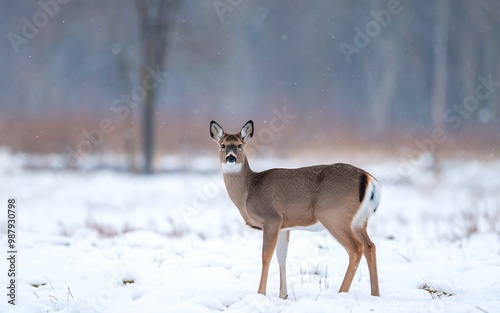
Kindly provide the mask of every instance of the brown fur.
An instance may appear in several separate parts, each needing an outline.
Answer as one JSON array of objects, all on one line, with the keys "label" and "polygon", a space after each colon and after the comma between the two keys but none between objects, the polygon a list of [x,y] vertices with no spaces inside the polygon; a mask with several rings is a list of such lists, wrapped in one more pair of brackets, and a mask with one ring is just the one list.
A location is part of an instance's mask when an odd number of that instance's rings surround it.
[{"label": "brown fur", "polygon": [[[243,148],[253,135],[253,123],[249,121],[239,134],[229,135],[224,133],[218,123],[212,122],[210,128],[212,137],[220,146],[220,161],[224,164],[228,156],[233,155],[241,166],[241,171],[237,173],[224,173],[224,180],[229,196],[240,212],[247,225],[264,231],[262,261],[263,265],[259,293],[265,294],[269,264],[281,230],[285,228],[313,225],[319,221],[341,244],[349,254],[349,266],[339,292],[347,292],[350,286],[363,252],[369,264],[372,295],[379,296],[378,281],[376,267],[375,247],[367,235],[365,222],[364,227],[353,229],[352,221],[359,209],[372,176],[363,170],[348,164],[319,165],[294,169],[272,169],[261,172],[253,172],[250,167]],[[280,291],[280,296],[287,296]]]}]

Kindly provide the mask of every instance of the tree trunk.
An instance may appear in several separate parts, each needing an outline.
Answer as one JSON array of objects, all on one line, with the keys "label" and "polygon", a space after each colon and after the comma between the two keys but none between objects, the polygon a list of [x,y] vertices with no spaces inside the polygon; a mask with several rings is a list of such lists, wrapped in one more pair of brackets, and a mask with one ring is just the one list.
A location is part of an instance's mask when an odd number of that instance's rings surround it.
[{"label": "tree trunk", "polygon": [[450,9],[449,0],[439,0],[437,3],[437,11],[436,18],[438,19],[435,37],[434,58],[434,79],[432,97],[432,115],[434,127],[441,127],[443,123],[443,117],[445,110],[446,104],[448,60],[447,46],[449,17]]},{"label": "tree trunk", "polygon": [[153,171],[153,165],[152,167],[154,148],[154,129],[155,131],[154,122],[155,118],[154,117],[154,90],[147,90],[146,95],[144,102],[143,115],[143,140],[144,162],[144,174],[151,174]]},{"label": "tree trunk", "polygon": [[[163,71],[166,66],[166,59],[168,47],[168,34],[173,20],[174,14],[180,6],[181,0],[160,0],[152,1],[136,0],[135,4],[139,16],[144,62],[141,79],[148,75],[147,69],[158,70]],[[143,133],[144,173],[149,174],[153,173],[154,137],[155,101],[159,86],[147,90],[143,105],[143,123],[142,127]]]}]

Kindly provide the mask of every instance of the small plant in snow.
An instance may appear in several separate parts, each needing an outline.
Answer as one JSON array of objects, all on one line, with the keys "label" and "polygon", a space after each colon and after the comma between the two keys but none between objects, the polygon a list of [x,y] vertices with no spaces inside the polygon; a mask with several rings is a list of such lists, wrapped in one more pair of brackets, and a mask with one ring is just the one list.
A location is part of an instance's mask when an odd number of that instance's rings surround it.
[{"label": "small plant in snow", "polygon": [[454,294],[447,292],[443,290],[436,289],[432,284],[426,281],[423,285],[418,288],[426,291],[430,294],[433,299],[440,299],[444,297],[449,297],[454,295]]},{"label": "small plant in snow", "polygon": [[123,285],[132,284],[136,283],[135,282],[135,280],[133,279],[125,279],[122,281]]},{"label": "small plant in snow", "polygon": [[[328,275],[328,265],[325,266],[325,270],[324,271],[320,270],[319,265],[315,265],[317,266],[311,271],[309,271],[301,267],[300,269],[301,279],[302,284],[306,281],[311,282],[309,283],[317,282],[319,286],[319,290],[321,291],[328,290],[330,289]],[[308,280],[304,278],[308,275]]]}]

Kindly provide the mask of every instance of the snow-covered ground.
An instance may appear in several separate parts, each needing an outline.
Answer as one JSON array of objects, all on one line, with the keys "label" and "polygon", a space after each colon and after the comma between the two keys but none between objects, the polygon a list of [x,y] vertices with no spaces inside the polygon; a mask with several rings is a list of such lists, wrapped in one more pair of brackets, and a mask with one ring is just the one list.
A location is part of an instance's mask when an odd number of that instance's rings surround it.
[{"label": "snow-covered ground", "polygon": [[[7,197],[14,196],[18,203],[18,301],[15,307],[8,305],[6,295],[0,303],[0,312],[201,312],[432,312],[500,312],[500,162],[446,161],[437,172],[421,168],[405,178],[397,174],[398,162],[360,164],[381,180],[383,187],[382,201],[378,211],[370,220],[369,231],[377,247],[381,297],[371,297],[367,265],[363,258],[349,293],[337,293],[348,263],[344,249],[325,232],[315,233],[296,231],[292,233],[287,263],[289,299],[278,299],[279,279],[278,265],[274,258],[269,277],[267,297],[256,294],[260,274],[261,232],[246,227],[225,191],[215,156],[197,159],[199,164],[208,164],[192,172],[167,172],[149,177],[108,170],[80,172],[23,169],[23,157],[0,153],[0,197],[4,203],[0,219],[1,247],[5,254]],[[7,258],[2,257],[0,263],[0,288],[6,292]],[[254,168],[261,169],[285,163],[278,161],[255,164]],[[309,165],[295,160],[286,165]]]}]

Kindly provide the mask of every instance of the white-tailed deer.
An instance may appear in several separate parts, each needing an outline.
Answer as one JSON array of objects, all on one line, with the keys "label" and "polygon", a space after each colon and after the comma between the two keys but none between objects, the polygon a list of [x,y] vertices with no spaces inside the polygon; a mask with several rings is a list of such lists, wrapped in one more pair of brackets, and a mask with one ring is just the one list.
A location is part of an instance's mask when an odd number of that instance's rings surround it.
[{"label": "white-tailed deer", "polygon": [[262,269],[258,292],[265,295],[270,262],[275,248],[280,270],[280,298],[287,298],[286,271],[286,260],[290,230],[296,228],[303,229],[314,225],[324,226],[346,250],[349,256],[349,264],[339,292],[348,292],[363,253],[368,264],[372,296],[380,296],[379,290],[375,246],[370,239],[366,230],[368,218],[376,211],[380,200],[381,189],[379,183],[367,172],[348,164],[319,165],[294,169],[272,169],[258,173],[251,170],[245,153],[245,147],[254,134],[254,126],[252,121],[247,122],[242,128],[239,134],[226,134],[220,125],[213,121],[209,124],[211,137],[218,143],[220,150],[219,154],[225,183],[229,196],[240,212],[247,225],[263,230]]}]

